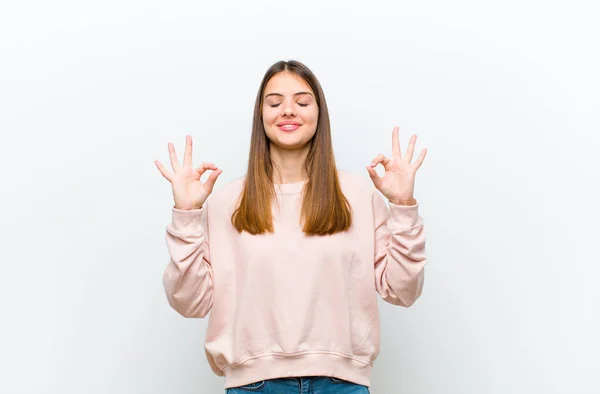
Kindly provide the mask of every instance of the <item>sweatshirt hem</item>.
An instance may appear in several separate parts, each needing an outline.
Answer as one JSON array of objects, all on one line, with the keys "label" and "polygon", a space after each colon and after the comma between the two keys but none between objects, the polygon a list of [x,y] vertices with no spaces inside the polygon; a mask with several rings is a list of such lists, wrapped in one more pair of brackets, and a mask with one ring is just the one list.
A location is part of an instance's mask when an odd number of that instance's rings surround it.
[{"label": "sweatshirt hem", "polygon": [[263,380],[288,377],[313,376],[331,376],[369,387],[370,383],[370,375],[373,365],[372,363],[350,355],[328,351],[309,351],[300,353],[271,353],[250,358],[234,364],[228,364],[222,368],[226,379],[225,388],[236,387]]}]

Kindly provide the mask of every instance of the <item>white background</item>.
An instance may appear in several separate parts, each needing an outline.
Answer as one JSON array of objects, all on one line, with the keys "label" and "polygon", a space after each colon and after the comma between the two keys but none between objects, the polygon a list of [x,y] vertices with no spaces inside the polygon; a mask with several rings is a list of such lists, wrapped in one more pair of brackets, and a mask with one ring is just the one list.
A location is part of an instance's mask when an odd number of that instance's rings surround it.
[{"label": "white background", "polygon": [[600,78],[598,7],[591,1],[360,1],[163,2],[141,0],[90,2],[58,0],[3,2],[0,9],[0,148],[1,172],[0,393],[165,393],[221,393],[224,381],[210,371],[203,348],[207,319],[184,319],[168,306],[162,285],[162,273],[169,259],[163,236],[172,204],[171,190],[152,162],[157,159],[168,165],[167,142],[172,141],[182,156],[186,132],[194,136],[194,162],[213,161],[225,170],[216,187],[245,174],[255,94],[266,69],[277,60],[303,61],[319,77],[328,101],[338,167],[368,176],[365,167],[377,153],[391,154],[391,129],[399,125],[403,152],[412,133],[418,134],[417,150],[430,149],[417,177],[416,194],[428,236],[425,293],[410,309],[381,303],[381,352],[373,371],[371,393],[450,394],[600,393],[598,206]]}]

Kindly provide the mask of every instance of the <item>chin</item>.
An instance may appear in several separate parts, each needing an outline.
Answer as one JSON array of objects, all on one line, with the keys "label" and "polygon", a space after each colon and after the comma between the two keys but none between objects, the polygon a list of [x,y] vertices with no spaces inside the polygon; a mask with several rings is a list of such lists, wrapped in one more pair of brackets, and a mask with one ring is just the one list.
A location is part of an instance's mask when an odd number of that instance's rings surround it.
[{"label": "chin", "polygon": [[294,141],[286,140],[277,140],[275,144],[281,149],[292,150],[303,148],[307,143],[302,140],[298,139],[299,140],[292,140]]},{"label": "chin", "polygon": [[301,143],[289,143],[279,142],[276,144],[279,148],[289,150],[293,150],[301,148],[301,147],[305,145]]}]

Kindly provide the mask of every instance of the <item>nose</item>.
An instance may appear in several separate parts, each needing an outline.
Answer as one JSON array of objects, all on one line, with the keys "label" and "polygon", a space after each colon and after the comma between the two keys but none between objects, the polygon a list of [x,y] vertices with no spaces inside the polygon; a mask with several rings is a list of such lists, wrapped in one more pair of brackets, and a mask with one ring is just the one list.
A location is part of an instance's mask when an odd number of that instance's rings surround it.
[{"label": "nose", "polygon": [[282,105],[283,109],[283,114],[286,115],[294,115],[293,105],[287,102],[286,103]]}]

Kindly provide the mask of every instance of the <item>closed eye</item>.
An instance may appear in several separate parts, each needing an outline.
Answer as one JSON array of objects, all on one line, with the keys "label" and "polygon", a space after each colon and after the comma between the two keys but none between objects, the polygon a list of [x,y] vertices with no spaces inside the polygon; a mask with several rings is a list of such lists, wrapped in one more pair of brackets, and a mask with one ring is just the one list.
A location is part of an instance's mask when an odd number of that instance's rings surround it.
[{"label": "closed eye", "polygon": [[[298,105],[302,106],[300,107],[305,107],[309,105],[310,104],[304,104],[298,103]],[[270,105],[270,107],[275,108],[279,106],[281,104],[278,104],[274,105]]]}]

